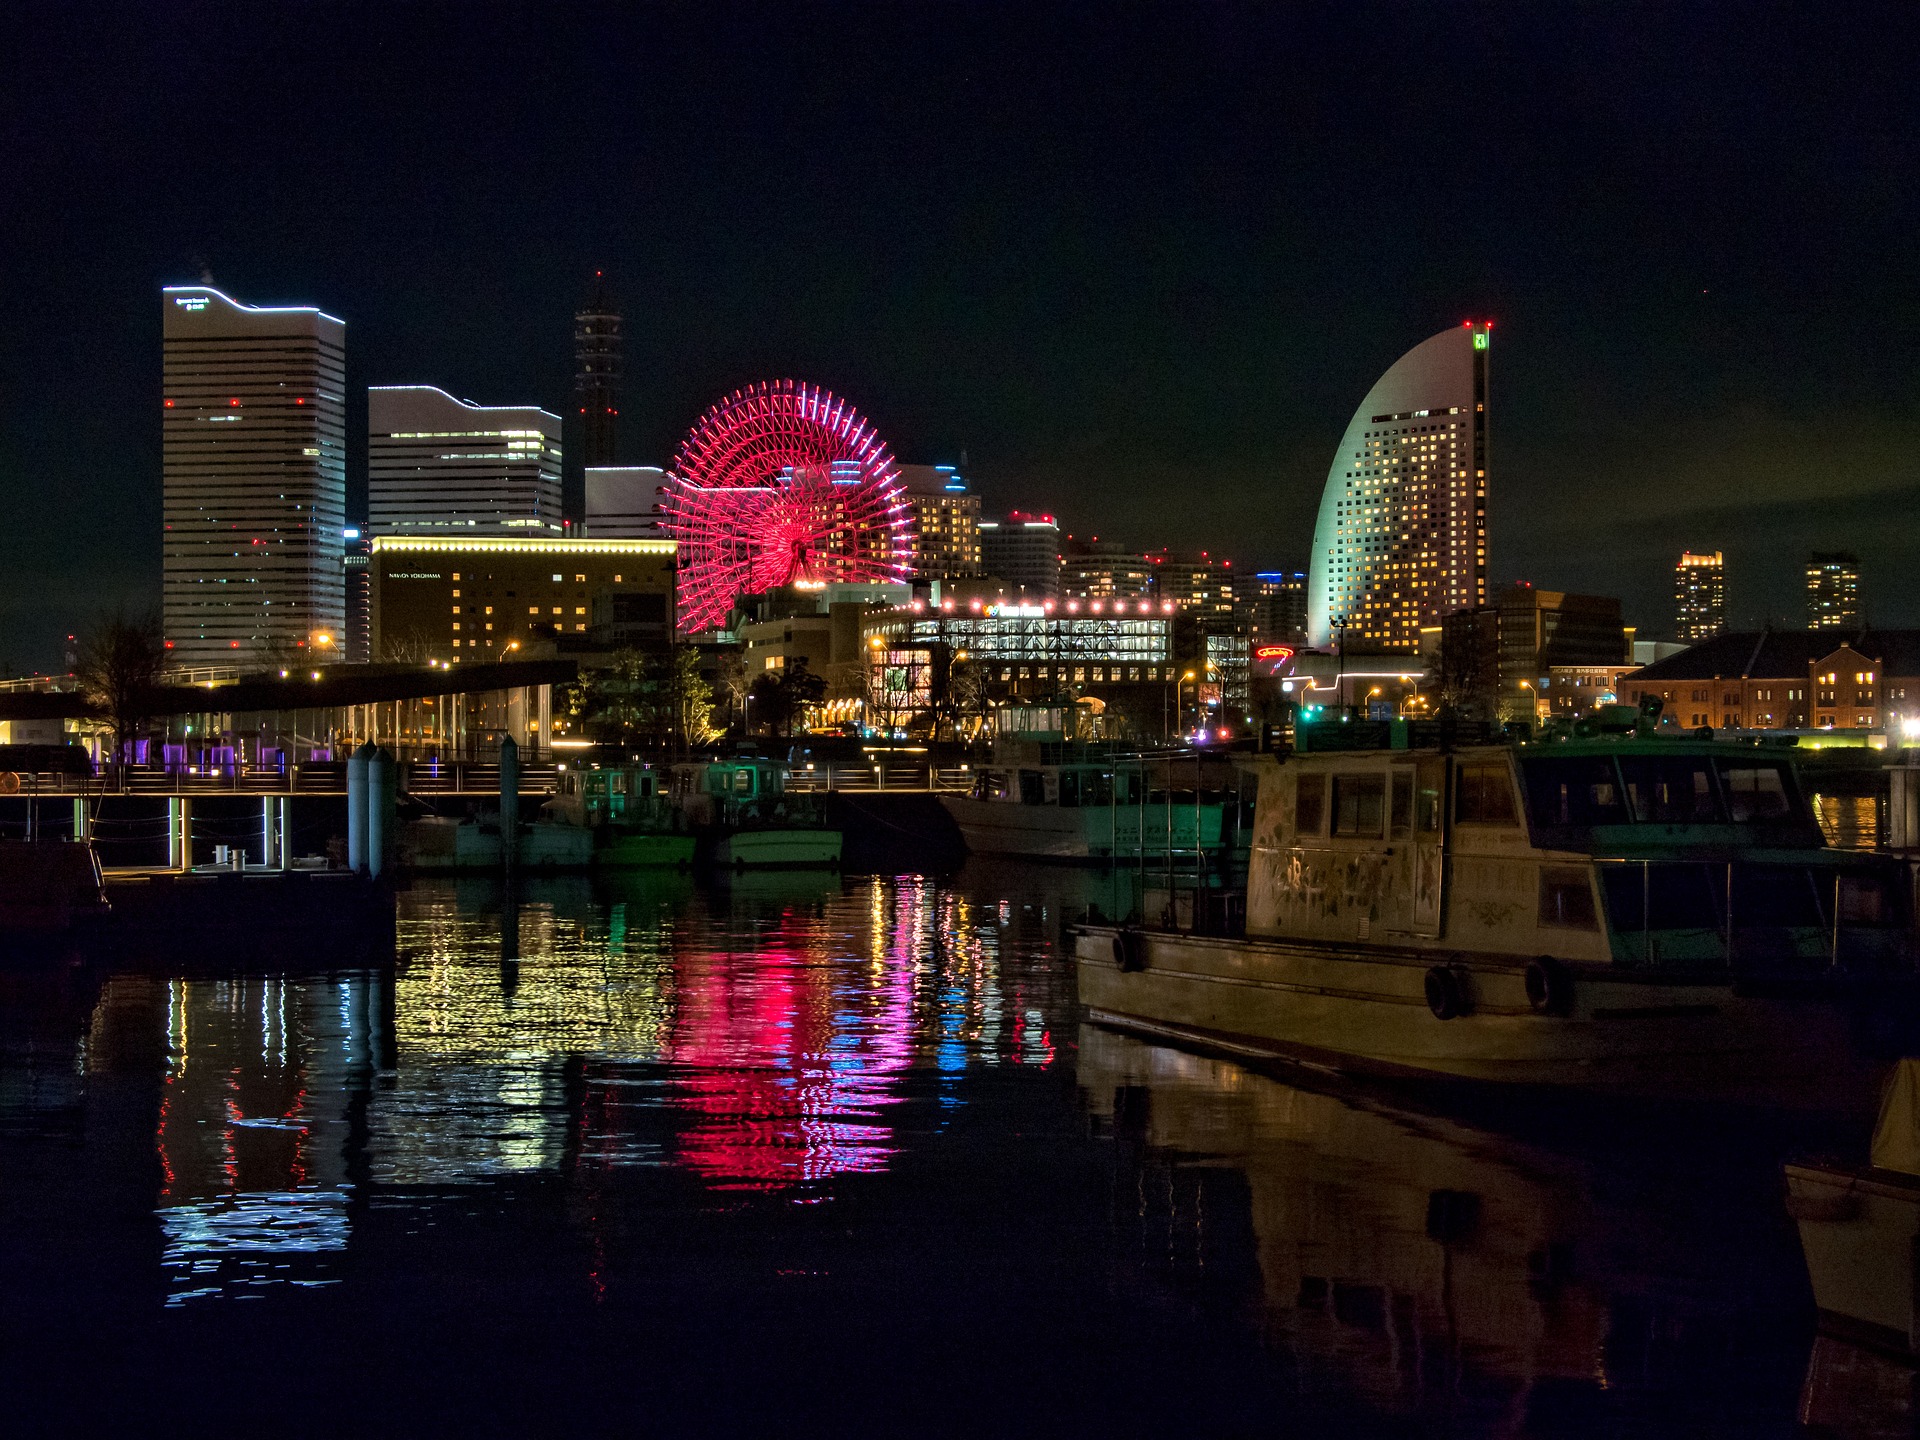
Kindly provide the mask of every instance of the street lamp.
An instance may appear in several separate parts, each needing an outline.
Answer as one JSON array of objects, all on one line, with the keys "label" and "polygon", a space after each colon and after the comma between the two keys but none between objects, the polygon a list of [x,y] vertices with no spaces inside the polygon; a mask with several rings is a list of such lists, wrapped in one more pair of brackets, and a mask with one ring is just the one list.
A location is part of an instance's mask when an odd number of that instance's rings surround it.
[{"label": "street lamp", "polygon": [[1531,718],[1536,721],[1539,719],[1539,698],[1537,690],[1533,682],[1523,679],[1518,682],[1519,686],[1529,692]]},{"label": "street lamp", "polygon": [[1189,669],[1178,680],[1175,687],[1176,713],[1176,724],[1184,728],[1184,707],[1183,696],[1184,686],[1189,682],[1195,682],[1196,698],[1196,709],[1198,705],[1198,685],[1195,671]]}]

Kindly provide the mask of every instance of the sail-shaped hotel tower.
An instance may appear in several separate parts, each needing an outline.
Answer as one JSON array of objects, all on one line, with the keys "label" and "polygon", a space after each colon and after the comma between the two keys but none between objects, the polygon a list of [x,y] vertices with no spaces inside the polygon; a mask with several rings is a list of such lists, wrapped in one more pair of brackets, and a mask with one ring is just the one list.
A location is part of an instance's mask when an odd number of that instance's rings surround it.
[{"label": "sail-shaped hotel tower", "polygon": [[1407,352],[1376,382],[1352,417],[1329,474],[1316,525],[1309,575],[1309,638],[1312,645],[1375,652],[1416,651],[1422,627],[1437,625],[1444,614],[1485,604],[1487,589],[1487,375],[1490,323],[1470,323],[1432,337]]}]

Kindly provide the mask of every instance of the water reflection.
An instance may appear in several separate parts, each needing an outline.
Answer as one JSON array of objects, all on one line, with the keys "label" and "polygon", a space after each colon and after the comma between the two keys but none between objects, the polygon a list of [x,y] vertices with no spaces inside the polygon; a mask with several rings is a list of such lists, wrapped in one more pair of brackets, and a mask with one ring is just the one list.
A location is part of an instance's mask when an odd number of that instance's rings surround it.
[{"label": "water reflection", "polygon": [[[166,1057],[152,1139],[161,1178],[156,1208],[171,1303],[333,1280],[328,1258],[349,1247],[361,1197],[378,1191],[386,1209],[511,1176],[669,1166],[717,1190],[803,1190],[842,1175],[882,1171],[899,1148],[888,1118],[914,1069],[953,1079],[970,1067],[1054,1065],[1070,991],[1057,974],[1003,973],[1002,950],[1057,922],[1046,899],[981,906],[967,893],[920,878],[735,887],[697,895],[682,878],[597,889],[582,880],[530,882],[510,905],[493,886],[462,881],[421,887],[404,896],[396,938],[404,961],[395,974],[155,980],[126,974],[110,980],[98,1011],[119,1033],[94,1039],[103,1052],[133,1052],[157,1039]],[[67,1030],[64,1081],[57,1065],[8,1065],[9,1085],[30,1087],[43,1112],[78,1103],[81,1046]],[[944,1081],[938,1103],[960,1103]]]},{"label": "water reflection", "polygon": [[[444,881],[401,896],[398,968],[322,975],[0,977],[0,1197],[11,1219],[12,1307],[0,1307],[0,1338],[36,1342],[46,1313],[77,1316],[46,1354],[82,1354],[100,1307],[129,1316],[155,1372],[186,1376],[239,1348],[270,1395],[305,1352],[245,1316],[372,1336],[409,1363],[434,1326],[467,1326],[437,1363],[456,1418],[474,1373],[498,1369],[528,1396],[603,1388],[600,1418],[627,1421],[630,1357],[676,1344],[691,1416],[757,1366],[845,1403],[847,1354],[900,1387],[874,1404],[951,1386],[956,1363],[1002,1411],[1121,1433],[1256,1433],[1274,1417],[1331,1435],[1385,1427],[1454,1434],[1789,1434],[1809,1352],[1812,1311],[1773,1156],[1552,1125],[1543,1136],[1311,1089],[1079,1025],[1060,924],[1113,892],[1109,877],[977,865],[959,879],[811,879],[697,889],[681,877],[527,880],[512,905],[488,882]],[[552,1339],[546,1349],[504,1339],[518,1325]],[[410,1370],[387,1377],[388,1396],[416,1394]]]},{"label": "water reflection", "polygon": [[109,1011],[127,1019],[161,1000],[167,1059],[153,1140],[161,1178],[157,1209],[170,1304],[225,1292],[243,1296],[278,1284],[330,1284],[325,1257],[346,1248],[350,1226],[348,1162],[357,1120],[363,1112],[376,1059],[374,1031],[387,982],[379,976],[301,982],[275,977],[155,982],[123,976]]},{"label": "water reflection", "polygon": [[1167,1284],[1206,1287],[1244,1251],[1255,1259],[1250,1308],[1293,1365],[1303,1394],[1354,1396],[1371,1408],[1491,1436],[1552,1433],[1578,1415],[1625,1417],[1656,1396],[1730,1409],[1755,1426],[1778,1428],[1791,1413],[1804,1348],[1805,1303],[1769,1165],[1723,1157],[1696,1173],[1656,1151],[1548,1147],[1446,1119],[1288,1085],[1233,1065],[1083,1026],[1078,1077],[1090,1109],[1136,1156],[1124,1173],[1127,1246],[1135,1264]]}]

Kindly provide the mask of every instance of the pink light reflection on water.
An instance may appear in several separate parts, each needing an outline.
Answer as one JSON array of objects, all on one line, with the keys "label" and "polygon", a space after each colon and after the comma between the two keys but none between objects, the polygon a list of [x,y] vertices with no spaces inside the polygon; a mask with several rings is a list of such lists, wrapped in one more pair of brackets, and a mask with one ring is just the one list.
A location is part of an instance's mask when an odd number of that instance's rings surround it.
[{"label": "pink light reflection on water", "polygon": [[676,962],[676,1013],[668,1059],[681,1072],[674,1105],[704,1117],[679,1135],[677,1160],[717,1188],[772,1190],[838,1175],[883,1170],[897,1148],[880,1112],[898,1101],[897,1084],[913,1055],[913,967],[891,955],[878,955],[863,969],[830,959],[822,940],[789,913],[752,953],[683,952]]}]

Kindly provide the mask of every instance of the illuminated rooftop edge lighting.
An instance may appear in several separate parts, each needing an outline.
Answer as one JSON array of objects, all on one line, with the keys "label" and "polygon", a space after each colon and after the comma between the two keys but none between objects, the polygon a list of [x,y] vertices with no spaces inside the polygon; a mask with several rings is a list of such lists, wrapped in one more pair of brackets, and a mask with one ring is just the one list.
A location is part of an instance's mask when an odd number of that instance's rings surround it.
[{"label": "illuminated rooftop edge lighting", "polygon": [[577,555],[614,554],[674,555],[678,546],[671,540],[627,539],[534,539],[477,537],[461,539],[403,536],[376,536],[372,542],[374,551],[433,552],[474,552]]}]

